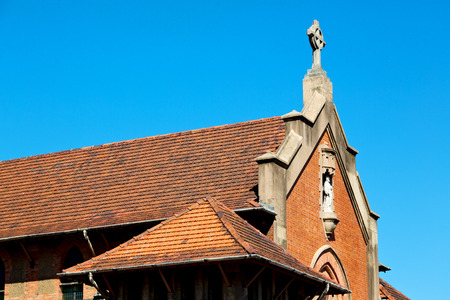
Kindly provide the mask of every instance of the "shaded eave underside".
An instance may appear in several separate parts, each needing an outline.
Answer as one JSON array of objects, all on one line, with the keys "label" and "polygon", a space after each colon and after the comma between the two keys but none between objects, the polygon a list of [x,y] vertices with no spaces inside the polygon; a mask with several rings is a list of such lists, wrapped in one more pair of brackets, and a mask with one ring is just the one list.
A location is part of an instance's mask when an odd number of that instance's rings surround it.
[{"label": "shaded eave underside", "polygon": [[86,275],[90,273],[105,273],[142,270],[151,269],[172,267],[210,263],[214,263],[247,260],[268,264],[281,269],[297,276],[306,278],[313,281],[326,285],[328,282],[329,286],[340,294],[344,294],[351,293],[351,291],[340,286],[332,282],[314,276],[291,267],[272,260],[257,254],[249,254],[245,255],[228,257],[222,257],[193,260],[152,264],[133,266],[109,268],[96,270],[96,269],[77,272],[70,272],[58,273],[57,275],[61,277],[73,277]]},{"label": "shaded eave underside", "polygon": [[[16,236],[4,238],[0,238],[0,243],[4,242],[36,238],[42,238],[49,237],[57,235],[66,235],[71,234],[82,233],[84,230],[89,231],[96,231],[114,229],[130,226],[150,224],[159,223],[168,219],[167,217],[162,219],[157,219],[142,221],[123,223],[94,227],[79,228],[70,230],[62,231],[58,231],[45,233],[24,235],[20,236]],[[276,215],[276,213],[262,206],[255,206],[257,207],[235,209],[234,212],[238,213],[242,212],[261,211],[267,214],[272,215]]]}]

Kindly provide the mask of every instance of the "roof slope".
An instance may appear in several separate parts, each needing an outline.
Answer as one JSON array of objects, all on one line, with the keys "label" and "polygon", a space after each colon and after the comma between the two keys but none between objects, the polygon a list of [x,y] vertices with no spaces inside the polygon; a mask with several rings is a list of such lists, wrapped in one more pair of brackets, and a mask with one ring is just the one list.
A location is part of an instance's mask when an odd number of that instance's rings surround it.
[{"label": "roof slope", "polygon": [[70,230],[168,218],[176,211],[190,205],[193,199],[199,199],[209,195],[216,197],[233,209],[252,207],[246,200],[256,198],[252,189],[257,183],[258,168],[254,158],[262,154],[267,150],[274,151],[284,138],[284,122],[278,117],[264,119],[172,134],[139,139],[0,162],[0,239],[28,235],[44,234]]},{"label": "roof slope", "polygon": [[380,292],[381,292],[391,300],[409,300],[411,299],[407,297],[397,290],[395,288],[385,281],[383,279],[379,278],[380,284]]},{"label": "roof slope", "polygon": [[[329,280],[319,273],[303,264],[224,205],[217,202],[212,197],[205,200],[199,201],[180,214],[176,215],[121,245],[105,253],[64,271],[64,275],[73,275],[91,272],[101,272],[147,268],[188,263],[202,263],[206,261],[218,261],[238,259],[262,259],[285,267],[292,268],[317,280],[324,282]],[[333,287],[345,290],[332,282]]]}]

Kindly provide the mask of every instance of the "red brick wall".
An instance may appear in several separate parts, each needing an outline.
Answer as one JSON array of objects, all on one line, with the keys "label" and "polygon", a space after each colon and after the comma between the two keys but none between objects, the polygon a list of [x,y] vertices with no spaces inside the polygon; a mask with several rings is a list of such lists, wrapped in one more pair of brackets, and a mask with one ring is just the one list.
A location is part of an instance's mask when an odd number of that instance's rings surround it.
[{"label": "red brick wall", "polygon": [[[352,300],[367,299],[368,295],[366,257],[366,246],[350,199],[340,171],[336,162],[336,172],[333,178],[334,201],[335,211],[340,222],[335,229],[335,241],[327,241],[320,216],[320,182],[319,153],[317,147],[288,197],[287,202],[287,250],[302,262],[310,265],[314,255],[319,248],[325,245],[330,245],[336,252],[342,263],[348,278],[349,286],[352,291]],[[327,133],[325,132],[319,144],[328,143],[328,147],[332,147]]]},{"label": "red brick wall", "polygon": [[[35,243],[31,243],[25,244],[28,251],[34,262],[34,267],[31,267],[25,255],[25,252],[15,243],[11,249],[0,248],[0,256],[5,265],[5,277],[6,281],[5,288],[5,299],[16,300],[28,299],[41,300],[58,300],[62,299],[62,293],[60,287],[60,280],[56,277],[56,273],[60,272],[62,267],[62,263],[69,249],[75,245],[80,249],[85,259],[91,258],[85,241],[80,238],[70,239],[56,239],[52,241],[46,240],[42,240]],[[96,292],[95,288],[84,285],[83,299],[92,299]],[[52,287],[48,293],[39,292],[39,284],[44,282],[45,281],[48,287]],[[23,280],[11,280],[11,273],[21,271]],[[20,291],[21,296],[11,297],[11,289],[15,289]],[[18,263],[24,267],[19,270],[14,270],[12,257],[16,263]],[[42,272],[41,268],[45,268],[48,273],[52,273],[53,276],[42,276]],[[51,258],[43,263],[40,259],[46,255]]]},{"label": "red brick wall", "polygon": [[[50,238],[42,239],[32,239],[0,244],[0,258],[3,262],[5,266],[5,300],[20,300],[24,299],[45,300],[58,300],[62,299],[62,294],[60,286],[61,282],[56,274],[62,271],[64,260],[68,252],[73,246],[77,246],[81,252],[85,260],[90,259],[92,255],[86,241],[83,237],[81,232],[71,235],[61,235]],[[106,233],[109,242],[114,246],[118,245],[145,230],[140,227],[123,230],[119,230]],[[92,234],[90,236],[98,255],[99,254],[107,251],[105,242],[101,236]],[[85,284],[83,288],[83,299],[92,299],[93,295],[97,293],[96,289]],[[23,250],[20,245],[21,241],[34,261],[34,267],[31,267]],[[11,295],[20,295],[14,297]]]}]

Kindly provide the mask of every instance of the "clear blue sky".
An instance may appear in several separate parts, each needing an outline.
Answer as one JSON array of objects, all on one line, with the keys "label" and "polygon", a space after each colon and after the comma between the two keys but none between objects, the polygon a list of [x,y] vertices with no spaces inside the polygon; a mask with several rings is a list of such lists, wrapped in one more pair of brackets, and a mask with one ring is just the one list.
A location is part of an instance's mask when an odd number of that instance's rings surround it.
[{"label": "clear blue sky", "polygon": [[450,218],[449,170],[450,48],[449,1],[443,1],[193,1],[4,1],[0,3],[0,160],[8,159],[173,132],[281,115],[302,108],[302,78],[311,64],[311,50],[305,32],[314,19],[319,19],[327,44],[322,54],[322,63],[334,85],[334,98],[350,144],[358,150],[357,166],[373,210],[381,215],[379,222],[379,260],[393,269],[382,277],[413,299],[432,299],[447,296],[450,237],[448,226]]}]

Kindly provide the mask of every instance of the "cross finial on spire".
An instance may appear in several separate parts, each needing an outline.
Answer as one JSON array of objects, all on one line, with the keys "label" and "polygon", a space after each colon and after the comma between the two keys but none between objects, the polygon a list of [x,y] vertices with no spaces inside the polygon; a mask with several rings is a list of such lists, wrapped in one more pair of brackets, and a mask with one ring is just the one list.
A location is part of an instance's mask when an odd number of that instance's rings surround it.
[{"label": "cross finial on spire", "polygon": [[320,68],[321,70],[321,51],[325,46],[325,41],[324,41],[322,32],[319,26],[319,22],[315,19],[312,26],[307,30],[307,34],[309,37],[309,41],[311,46],[313,50],[313,60],[312,69]]}]

